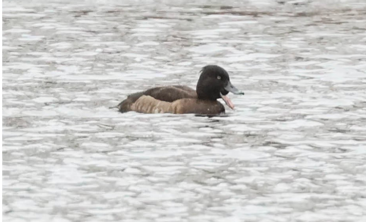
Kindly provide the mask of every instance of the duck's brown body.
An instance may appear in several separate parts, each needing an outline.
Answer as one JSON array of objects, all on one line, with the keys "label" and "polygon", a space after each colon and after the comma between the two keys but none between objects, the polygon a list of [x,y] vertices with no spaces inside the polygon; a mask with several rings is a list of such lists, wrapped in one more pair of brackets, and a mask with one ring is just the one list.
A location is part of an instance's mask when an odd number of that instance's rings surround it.
[{"label": "duck's brown body", "polygon": [[210,65],[203,68],[195,90],[192,89],[186,86],[171,86],[151,88],[145,91],[132,94],[118,105],[119,112],[124,112],[133,111],[143,113],[170,113],[179,114],[190,113],[206,115],[216,115],[225,112],[225,108],[217,99],[222,98],[229,107],[233,109],[235,107],[226,95],[230,92],[237,94],[243,94],[231,84],[228,73],[222,68],[215,65]]},{"label": "duck's brown body", "polygon": [[125,100],[120,103],[118,107],[120,112],[124,112],[133,111],[143,113],[171,113],[178,114],[191,113],[207,115],[216,115],[225,112],[225,108],[221,103],[217,101],[207,100],[202,100],[198,99],[196,91],[188,87],[184,86],[168,86],[166,87],[159,87],[150,89],[146,91],[132,94]]}]

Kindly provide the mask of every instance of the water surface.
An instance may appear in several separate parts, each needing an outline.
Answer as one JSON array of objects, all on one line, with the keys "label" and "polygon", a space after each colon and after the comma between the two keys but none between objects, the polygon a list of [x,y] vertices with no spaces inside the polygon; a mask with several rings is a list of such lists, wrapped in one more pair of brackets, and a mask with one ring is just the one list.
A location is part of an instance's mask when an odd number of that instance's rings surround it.
[{"label": "water surface", "polygon": [[[366,12],[366,2],[357,0],[343,1],[230,1],[223,3],[208,1],[78,1],[4,1],[3,10],[3,221],[160,221],[234,221],[305,221],[362,221],[366,220]],[[202,67],[208,64],[217,64],[228,70],[234,85],[245,92],[245,96],[230,96],[237,108],[225,117],[206,118],[187,115],[120,113],[114,107],[129,94],[149,87],[173,84],[184,84],[194,87]]]}]

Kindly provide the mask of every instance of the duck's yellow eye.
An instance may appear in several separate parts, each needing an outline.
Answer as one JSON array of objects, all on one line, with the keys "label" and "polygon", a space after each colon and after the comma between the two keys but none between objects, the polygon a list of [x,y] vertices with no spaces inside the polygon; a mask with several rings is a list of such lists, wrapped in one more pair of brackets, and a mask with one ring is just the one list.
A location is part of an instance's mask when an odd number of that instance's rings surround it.
[{"label": "duck's yellow eye", "polygon": [[217,76],[217,79],[220,80],[221,80],[221,76]]}]

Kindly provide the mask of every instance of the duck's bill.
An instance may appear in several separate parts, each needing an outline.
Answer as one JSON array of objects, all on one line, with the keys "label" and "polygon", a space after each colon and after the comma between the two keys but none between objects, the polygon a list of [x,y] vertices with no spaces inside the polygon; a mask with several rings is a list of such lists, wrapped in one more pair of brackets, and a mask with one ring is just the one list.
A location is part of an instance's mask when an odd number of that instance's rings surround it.
[{"label": "duck's bill", "polygon": [[227,106],[228,106],[232,109],[234,109],[234,105],[230,99],[227,95],[223,95],[220,93],[221,98],[223,99]]},{"label": "duck's bill", "polygon": [[239,90],[234,86],[230,83],[232,82],[228,82],[227,86],[225,87],[225,91],[226,90],[234,94],[240,95],[244,95],[244,92],[243,92]]},{"label": "duck's bill", "polygon": [[[244,95],[244,93],[239,90],[230,83],[232,82],[229,82],[225,88],[225,90],[234,94],[240,95]],[[234,105],[230,99],[227,95],[224,95],[220,93],[221,98],[223,99],[227,106],[228,106],[232,109],[234,109]]]}]

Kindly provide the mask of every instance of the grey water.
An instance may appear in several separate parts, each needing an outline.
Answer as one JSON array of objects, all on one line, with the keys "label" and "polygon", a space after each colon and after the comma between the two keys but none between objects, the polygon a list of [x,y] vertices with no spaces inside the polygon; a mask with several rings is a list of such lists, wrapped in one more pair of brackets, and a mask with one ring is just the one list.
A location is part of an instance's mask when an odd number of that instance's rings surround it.
[{"label": "grey water", "polygon": [[[254,221],[309,222],[322,221],[366,221],[366,2],[361,0],[325,1],[308,0],[184,1],[104,1],[100,0],[78,1],[16,1],[4,0],[3,5],[3,165],[3,220],[12,222],[145,221],[169,222],[180,221],[220,221],[231,222]],[[229,71],[233,85],[245,92],[244,96],[230,95],[236,110],[227,110],[227,116],[210,118],[187,115],[120,113],[114,107],[129,94],[155,86],[182,84],[195,87],[200,69],[207,64],[217,64]]]}]

